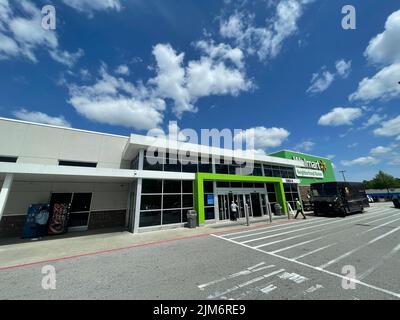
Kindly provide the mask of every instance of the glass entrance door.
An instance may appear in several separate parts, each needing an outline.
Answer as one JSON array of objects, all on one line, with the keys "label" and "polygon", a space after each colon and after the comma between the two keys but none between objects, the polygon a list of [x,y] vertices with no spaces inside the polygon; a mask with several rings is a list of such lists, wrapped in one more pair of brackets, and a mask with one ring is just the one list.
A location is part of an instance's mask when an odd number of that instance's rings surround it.
[{"label": "glass entrance door", "polygon": [[230,209],[228,195],[218,195],[218,200],[219,214],[219,218],[221,221],[230,219]]}]

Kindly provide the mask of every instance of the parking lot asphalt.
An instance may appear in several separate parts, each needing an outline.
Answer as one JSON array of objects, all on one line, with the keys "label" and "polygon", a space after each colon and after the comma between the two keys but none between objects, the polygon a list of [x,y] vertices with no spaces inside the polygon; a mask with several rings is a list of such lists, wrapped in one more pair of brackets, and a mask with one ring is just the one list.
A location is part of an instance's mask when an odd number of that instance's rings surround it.
[{"label": "parking lot asphalt", "polygon": [[[288,223],[254,228],[248,230],[220,231],[201,236],[120,250],[50,261],[0,270],[0,299],[166,299],[170,300],[199,299],[222,300],[259,299],[334,299],[338,300],[367,299],[400,299],[400,284],[398,273],[400,269],[400,210],[396,209],[389,203],[371,205],[363,214],[355,214],[345,217],[320,217]],[[55,269],[56,288],[42,288],[48,266]]]}]

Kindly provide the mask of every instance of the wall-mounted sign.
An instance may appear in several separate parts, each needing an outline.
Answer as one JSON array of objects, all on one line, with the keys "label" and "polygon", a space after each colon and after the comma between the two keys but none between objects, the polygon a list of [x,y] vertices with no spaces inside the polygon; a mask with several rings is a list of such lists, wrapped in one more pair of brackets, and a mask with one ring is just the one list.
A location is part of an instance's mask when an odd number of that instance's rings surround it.
[{"label": "wall-mounted sign", "polygon": [[207,197],[207,205],[214,205],[214,196],[212,194],[208,194]]},{"label": "wall-mounted sign", "polygon": [[324,177],[323,171],[319,170],[310,169],[306,168],[302,168],[296,167],[295,170],[298,177],[318,178],[319,178],[323,179]]},{"label": "wall-mounted sign", "polygon": [[293,159],[299,161],[303,161],[305,167],[310,169],[319,170],[323,172],[327,171],[327,167],[324,161],[323,160],[315,161],[311,161],[295,156],[294,155]]},{"label": "wall-mounted sign", "polygon": [[298,179],[294,179],[284,178],[282,179],[283,183],[294,184],[300,184],[301,181]]}]

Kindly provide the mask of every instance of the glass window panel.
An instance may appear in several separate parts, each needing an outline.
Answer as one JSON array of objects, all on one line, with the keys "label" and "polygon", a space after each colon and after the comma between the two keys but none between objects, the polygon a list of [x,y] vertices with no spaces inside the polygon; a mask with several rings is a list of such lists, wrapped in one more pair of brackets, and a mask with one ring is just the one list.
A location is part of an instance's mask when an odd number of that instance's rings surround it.
[{"label": "glass window panel", "polygon": [[143,180],[142,185],[142,193],[162,193],[162,180]]},{"label": "glass window panel", "polygon": [[90,206],[92,197],[92,193],[75,193],[73,196],[71,207],[71,212],[91,211],[90,210]]},{"label": "glass window panel", "polygon": [[275,188],[274,184],[270,183],[268,183],[266,184],[267,188],[267,191],[270,192],[275,193]]},{"label": "glass window panel", "polygon": [[213,186],[213,182],[211,181],[204,181],[204,193],[213,193],[214,191]]},{"label": "glass window panel", "polygon": [[220,188],[229,188],[230,186],[229,182],[217,182],[217,187]]},{"label": "glass window panel", "polygon": [[149,211],[145,212],[141,212],[140,214],[140,218],[139,227],[157,226],[161,225],[161,211]]},{"label": "glass window panel", "polygon": [[243,183],[243,188],[254,188],[254,183],[246,182]]},{"label": "glass window panel", "polygon": [[216,173],[223,174],[228,174],[229,172],[229,167],[228,165],[220,164],[216,164]]},{"label": "glass window panel", "polygon": [[160,159],[148,157],[145,157],[144,160],[143,166],[143,170],[162,171],[163,169],[163,165],[161,160],[160,162]]},{"label": "glass window panel", "polygon": [[182,172],[196,173],[198,170],[198,168],[197,163],[189,163],[191,164],[186,164],[182,165]]},{"label": "glass window panel", "polygon": [[181,208],[181,196],[180,194],[178,195],[164,195],[163,198],[163,209]]},{"label": "glass window panel", "polygon": [[273,175],[273,172],[271,166],[267,165],[264,165],[264,175],[270,177],[274,176]]},{"label": "glass window panel", "polygon": [[181,211],[180,209],[178,210],[165,210],[163,211],[163,215],[162,224],[164,225],[177,223],[181,223],[182,220],[181,215]]},{"label": "glass window panel", "polygon": [[243,188],[243,183],[239,182],[231,182],[231,188]]},{"label": "glass window panel", "polygon": [[256,176],[262,176],[262,171],[261,167],[254,167],[253,171],[253,175]]},{"label": "glass window panel", "polygon": [[164,180],[164,189],[163,193],[181,193],[181,180]]},{"label": "glass window panel", "polygon": [[208,207],[210,208],[205,208],[205,220],[210,220],[215,219],[214,207]]},{"label": "glass window panel", "polygon": [[183,193],[193,193],[193,181],[182,181],[182,185]]},{"label": "glass window panel", "polygon": [[183,195],[182,197],[183,203],[182,207],[185,208],[193,207],[193,195]]},{"label": "glass window panel", "polygon": [[141,200],[141,210],[150,210],[161,209],[161,195],[142,195]]},{"label": "glass window panel", "polygon": [[273,170],[273,176],[276,177],[280,177],[281,175],[279,167],[274,167]]},{"label": "glass window panel", "polygon": [[255,188],[259,188],[263,189],[264,188],[264,184],[262,183],[255,183],[254,186]]},{"label": "glass window panel", "polygon": [[276,196],[276,194],[274,193],[268,193],[268,196],[269,202],[273,203],[271,202],[275,202],[277,201]]}]

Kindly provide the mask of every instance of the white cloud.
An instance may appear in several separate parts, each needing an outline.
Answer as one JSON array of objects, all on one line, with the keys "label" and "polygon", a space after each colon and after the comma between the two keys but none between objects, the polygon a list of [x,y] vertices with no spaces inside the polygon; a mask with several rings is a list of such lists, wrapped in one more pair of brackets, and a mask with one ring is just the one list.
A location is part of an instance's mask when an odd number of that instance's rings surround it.
[{"label": "white cloud", "polygon": [[380,161],[377,159],[371,156],[367,156],[365,157],[360,157],[353,160],[345,160],[341,161],[341,164],[344,166],[363,165],[374,165],[379,163]]},{"label": "white cloud", "polygon": [[66,51],[54,50],[49,52],[50,56],[56,61],[69,67],[70,67],[74,66],[79,59],[84,55],[83,49],[79,49],[76,53],[71,53]]},{"label": "white cloud", "polygon": [[96,11],[114,10],[119,11],[121,10],[121,4],[120,0],[62,0],[65,4],[81,12],[87,13],[87,14],[91,15]]},{"label": "white cloud", "polygon": [[359,84],[357,91],[350,95],[349,98],[352,101],[356,100],[369,101],[377,99],[385,101],[400,97],[400,85],[398,84],[400,77],[400,35],[399,31],[400,27],[400,10],[391,14],[387,19],[384,32],[371,39],[369,44],[364,53],[365,56],[370,63],[384,67],[371,78],[365,77]]},{"label": "white cloud", "polygon": [[382,155],[387,153],[391,151],[393,149],[389,147],[377,146],[379,147],[372,148],[370,151],[371,154],[376,156],[377,155]]},{"label": "white cloud", "polygon": [[371,40],[364,54],[371,63],[387,65],[396,62],[400,62],[400,32],[399,34],[400,26],[400,9],[390,15],[387,19],[384,32],[379,34]]},{"label": "white cloud", "polygon": [[362,109],[358,108],[346,108],[338,107],[333,109],[328,113],[320,117],[319,121],[318,122],[319,125],[327,126],[331,126],[350,125],[352,124],[354,120],[358,119],[362,114]]},{"label": "white cloud", "polygon": [[252,88],[252,83],[246,79],[242,71],[240,70],[228,67],[222,62],[215,62],[209,58],[203,58],[198,61],[190,61],[187,70],[188,83],[187,86],[191,96],[197,98],[212,95],[230,95],[237,96],[242,91],[247,91]]},{"label": "white cloud", "polygon": [[205,53],[212,59],[218,61],[225,61],[229,60],[237,66],[235,67],[242,68],[244,65],[244,55],[242,50],[238,48],[233,48],[227,44],[221,43],[216,46],[214,42],[210,41],[201,40],[196,43],[196,47],[200,49]]},{"label": "white cloud", "polygon": [[400,87],[399,83],[400,75],[400,63],[396,63],[398,64],[393,64],[382,69],[376,74],[371,78],[364,78],[359,84],[357,91],[349,96],[350,101],[360,100],[365,101],[370,101],[375,99],[379,99],[385,101],[400,97]]},{"label": "white cloud", "polygon": [[243,131],[235,135],[234,139],[235,143],[243,143],[252,140],[254,143],[254,150],[260,153],[261,151],[271,147],[277,147],[281,145],[289,136],[290,132],[283,128],[275,128],[277,127],[269,128],[258,126],[260,127],[251,128]]},{"label": "white cloud", "polygon": [[351,66],[352,62],[351,60],[346,62],[344,59],[343,59],[336,61],[335,67],[338,74],[340,76],[343,78],[347,78],[349,75],[351,71]]},{"label": "white cloud", "polygon": [[[202,52],[199,60],[190,60],[185,66],[184,53],[178,53],[168,44],[158,44],[152,49],[157,65],[154,76],[145,83],[141,81],[136,86],[122,79],[109,75],[104,64],[101,71],[101,77],[93,86],[69,85],[65,80],[70,92],[70,102],[79,113],[92,120],[104,123],[119,125],[141,129],[151,129],[159,126],[162,122],[167,99],[171,99],[173,103],[172,110],[179,117],[185,112],[197,112],[195,104],[199,98],[214,95],[228,95],[237,96],[240,92],[249,90],[254,87],[251,81],[247,79],[242,58],[241,50],[224,44],[216,45],[212,42],[199,42],[197,46]],[[125,74],[127,69],[120,66],[115,72]]]},{"label": "white cloud", "polygon": [[150,129],[159,126],[163,120],[163,112],[165,109],[165,102],[155,96],[140,84],[136,86],[120,78],[116,78],[108,74],[107,70],[103,67],[101,71],[101,77],[96,83],[90,86],[69,85],[70,97],[69,102],[76,110],[80,114],[93,121],[113,125],[119,125],[140,130]]},{"label": "white cloud", "polygon": [[[1,0],[0,7],[0,60],[10,59],[20,57],[27,59],[35,63],[37,62],[36,51],[43,49],[49,52],[50,56],[56,61],[71,67],[84,53],[80,48],[76,53],[71,53],[59,49],[59,45],[57,33],[51,30],[45,30],[42,26],[42,15],[40,9],[29,0],[25,0],[14,2],[12,7],[7,0]],[[17,16],[18,12],[21,16]]]},{"label": "white cloud", "polygon": [[360,144],[357,142],[353,142],[355,143],[348,144],[347,147],[348,148],[353,149],[351,148],[355,148]]},{"label": "white cloud", "polygon": [[367,121],[363,123],[363,128],[367,128],[380,123],[382,121],[388,116],[386,115],[382,115],[382,116],[378,114],[373,114]]},{"label": "white cloud", "polygon": [[303,142],[298,144],[293,148],[298,151],[303,151],[308,152],[312,150],[314,148],[315,144],[314,142],[310,141],[305,141]]},{"label": "white cloud", "polygon": [[192,98],[189,93],[186,86],[186,75],[183,63],[184,57],[184,53],[177,54],[173,48],[168,44],[157,44],[153,49],[153,54],[155,57],[157,64],[157,76],[149,81],[157,86],[157,91],[160,97],[173,99],[175,103],[174,110],[179,115],[186,111],[193,112],[197,111],[191,102]]},{"label": "white cloud", "polygon": [[[216,46],[212,43],[200,42],[200,48],[207,53],[198,60],[190,60],[185,68],[184,63],[184,53],[179,54],[168,44],[158,44],[154,47],[153,51],[157,64],[156,77],[150,80],[149,83],[155,85],[157,93],[161,98],[171,98],[174,102],[174,106],[173,110],[179,117],[184,112],[196,112],[197,110],[194,105],[199,98],[212,95],[231,95],[236,96],[242,91],[249,91],[252,87],[252,82],[246,78],[246,74],[242,67],[241,54],[239,49],[233,49],[229,46],[222,44]],[[234,66],[228,66],[227,60],[233,62]],[[239,63],[240,68],[236,67]]]},{"label": "white cloud", "polygon": [[319,93],[324,91],[328,89],[334,80],[335,76],[331,73],[329,71],[325,71],[320,74],[321,73],[314,73],[311,80],[311,84],[309,88],[307,90],[308,93]]},{"label": "white cloud", "polygon": [[389,137],[396,136],[400,135],[400,115],[397,117],[387,121],[382,122],[381,127],[374,130],[374,134],[377,136],[382,136]]},{"label": "white cloud", "polygon": [[236,13],[232,15],[227,19],[221,21],[220,28],[220,34],[224,37],[233,39],[238,46],[249,54],[257,54],[260,60],[267,60],[275,57],[280,53],[284,40],[293,35],[297,32],[298,28],[297,24],[304,11],[304,6],[311,1],[307,0],[281,0],[276,7],[273,17],[266,21],[266,26],[256,27],[254,23],[254,16],[243,14],[245,13]]},{"label": "white cloud", "polygon": [[29,111],[25,109],[21,109],[13,112],[13,115],[17,118],[21,120],[33,122],[46,124],[65,127],[71,127],[71,125],[63,116],[53,117],[41,112],[31,111]]},{"label": "white cloud", "polygon": [[344,79],[348,77],[351,71],[351,65],[352,61],[350,60],[346,62],[344,59],[342,59],[335,62],[335,72],[328,71],[326,66],[323,66],[320,71],[312,75],[311,84],[307,91],[309,93],[320,93],[326,91],[331,85],[338,76]]},{"label": "white cloud", "polygon": [[115,73],[119,75],[123,75],[128,76],[130,75],[130,70],[128,66],[126,65],[122,65],[118,66],[115,70]]},{"label": "white cloud", "polygon": [[326,158],[330,160],[333,160],[336,156],[337,155],[330,154],[325,156],[327,157]]}]

